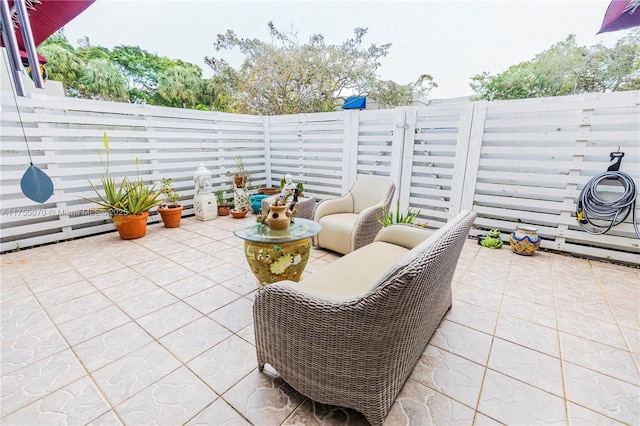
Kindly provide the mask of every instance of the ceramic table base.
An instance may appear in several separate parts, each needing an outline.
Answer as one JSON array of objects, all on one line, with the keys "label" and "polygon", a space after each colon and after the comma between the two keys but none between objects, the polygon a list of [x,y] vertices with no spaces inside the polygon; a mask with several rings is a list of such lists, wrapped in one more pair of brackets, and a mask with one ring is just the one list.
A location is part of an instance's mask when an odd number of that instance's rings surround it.
[{"label": "ceramic table base", "polygon": [[311,248],[311,238],[306,238],[298,241],[279,243],[264,243],[245,240],[244,247],[245,255],[251,269],[258,281],[258,285],[262,286],[283,280],[299,281],[310,256]]}]

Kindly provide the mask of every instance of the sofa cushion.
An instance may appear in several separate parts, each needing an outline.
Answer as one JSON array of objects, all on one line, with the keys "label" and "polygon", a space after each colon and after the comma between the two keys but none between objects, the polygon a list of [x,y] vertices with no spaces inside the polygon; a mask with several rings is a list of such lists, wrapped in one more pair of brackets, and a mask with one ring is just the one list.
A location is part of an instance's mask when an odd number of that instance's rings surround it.
[{"label": "sofa cushion", "polygon": [[351,242],[350,237],[355,223],[359,215],[352,213],[339,213],[321,217],[318,222],[322,227],[322,232],[318,236],[319,246],[341,253],[350,253]]},{"label": "sofa cushion", "polygon": [[366,291],[366,293],[373,291],[379,286],[387,281],[389,277],[393,276],[399,271],[404,268],[421,253],[425,251],[450,230],[454,226],[460,223],[469,213],[468,211],[463,211],[450,220],[442,227],[432,232],[430,236],[411,250],[409,250],[383,273],[372,284]]},{"label": "sofa cushion", "polygon": [[323,268],[319,273],[307,276],[298,283],[287,283],[304,293],[327,300],[342,300],[359,296],[365,293],[378,278],[410,250],[400,246],[384,242],[374,242],[342,257]]}]

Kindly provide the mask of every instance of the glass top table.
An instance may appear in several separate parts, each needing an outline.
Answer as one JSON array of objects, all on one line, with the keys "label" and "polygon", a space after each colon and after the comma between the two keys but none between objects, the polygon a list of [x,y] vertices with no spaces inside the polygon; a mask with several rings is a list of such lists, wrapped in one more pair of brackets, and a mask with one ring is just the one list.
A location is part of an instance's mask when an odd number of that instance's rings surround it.
[{"label": "glass top table", "polygon": [[244,240],[244,252],[249,265],[257,280],[260,287],[282,280],[299,281],[310,256],[311,248],[311,238],[321,231],[321,225],[308,219],[296,218],[287,230],[272,230],[268,225],[255,222],[241,225],[234,229],[233,233],[238,237]]},{"label": "glass top table", "polygon": [[298,241],[315,236],[321,231],[321,225],[311,220],[299,218],[295,218],[287,230],[272,230],[268,225],[255,222],[244,224],[234,229],[233,232],[239,238],[250,241],[260,243],[281,243]]}]

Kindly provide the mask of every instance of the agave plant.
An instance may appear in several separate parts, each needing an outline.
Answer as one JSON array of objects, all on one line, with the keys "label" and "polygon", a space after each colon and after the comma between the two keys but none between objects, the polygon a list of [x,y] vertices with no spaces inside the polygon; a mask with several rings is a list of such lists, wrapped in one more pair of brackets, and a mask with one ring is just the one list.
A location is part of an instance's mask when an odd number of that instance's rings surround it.
[{"label": "agave plant", "polygon": [[100,206],[95,210],[108,212],[112,215],[120,215],[139,214],[147,211],[161,203],[161,191],[155,190],[155,186],[149,187],[143,182],[139,175],[138,164],[138,160],[136,157],[136,163],[137,177],[135,181],[131,181],[125,176],[119,185],[109,172],[109,144],[106,132],[103,137],[106,154],[106,161],[104,160],[100,151],[99,152],[100,160],[106,172],[100,177],[103,191],[99,191],[90,179],[87,179],[91,187],[98,197],[98,200],[85,197],[80,197],[86,200],[94,203]]},{"label": "agave plant", "polygon": [[[412,210],[409,206],[404,214],[400,210],[400,202],[398,199],[395,213],[386,209],[384,206],[381,207],[383,215],[383,219],[378,221],[384,227],[397,223],[413,224],[420,214],[420,210]],[[426,222],[421,224],[415,224],[416,226],[425,227],[427,223]]]}]

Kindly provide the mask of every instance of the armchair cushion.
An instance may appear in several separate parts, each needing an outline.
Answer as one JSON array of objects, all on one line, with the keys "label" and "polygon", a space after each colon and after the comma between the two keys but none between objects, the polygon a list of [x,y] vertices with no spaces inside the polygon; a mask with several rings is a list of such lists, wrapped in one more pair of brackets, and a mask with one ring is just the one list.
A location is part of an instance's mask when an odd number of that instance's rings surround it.
[{"label": "armchair cushion", "polygon": [[389,208],[395,189],[394,183],[384,178],[372,177],[363,177],[356,182],[348,193],[337,199],[326,200],[317,205],[313,219],[322,225],[322,231],[313,239],[316,246],[326,248],[342,254],[346,254],[371,242],[381,227],[379,222],[382,218],[382,206]]}]

